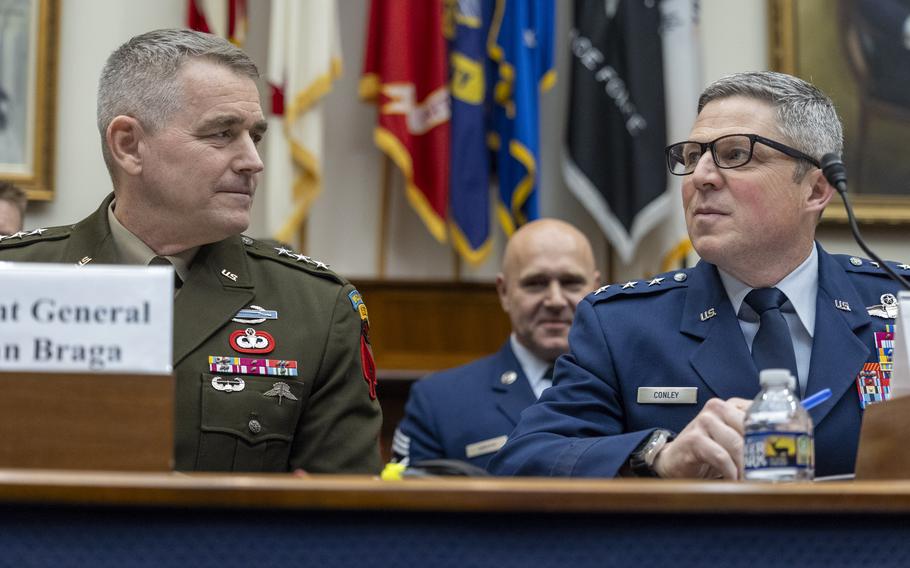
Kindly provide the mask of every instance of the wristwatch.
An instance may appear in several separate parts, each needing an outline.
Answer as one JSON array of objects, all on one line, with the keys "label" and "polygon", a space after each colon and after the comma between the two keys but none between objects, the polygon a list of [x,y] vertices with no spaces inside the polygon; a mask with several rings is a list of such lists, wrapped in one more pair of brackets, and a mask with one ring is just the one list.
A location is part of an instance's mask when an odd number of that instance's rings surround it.
[{"label": "wristwatch", "polygon": [[675,434],[667,429],[656,429],[653,433],[640,444],[630,456],[628,461],[630,469],[635,476],[640,477],[659,477],[653,467],[654,462],[659,452],[664,446],[675,438]]}]

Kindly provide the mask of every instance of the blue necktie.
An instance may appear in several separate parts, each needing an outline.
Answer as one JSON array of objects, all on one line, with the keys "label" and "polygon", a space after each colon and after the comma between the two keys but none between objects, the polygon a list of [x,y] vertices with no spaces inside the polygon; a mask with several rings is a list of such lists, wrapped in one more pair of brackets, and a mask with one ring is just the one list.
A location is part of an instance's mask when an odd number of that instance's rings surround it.
[{"label": "blue necktie", "polygon": [[759,373],[764,369],[773,368],[788,369],[798,379],[795,356],[789,328],[781,312],[781,307],[787,300],[786,294],[776,288],[754,289],[747,294],[744,301],[760,315],[759,329],[754,339],[752,347],[752,356]]}]

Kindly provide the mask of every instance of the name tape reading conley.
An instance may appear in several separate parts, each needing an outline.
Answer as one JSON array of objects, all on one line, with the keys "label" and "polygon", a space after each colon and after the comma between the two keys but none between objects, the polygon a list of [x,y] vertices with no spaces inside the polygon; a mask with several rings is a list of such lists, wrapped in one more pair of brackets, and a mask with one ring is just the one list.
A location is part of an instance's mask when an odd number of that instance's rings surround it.
[{"label": "name tape reading conley", "polygon": [[637,394],[637,402],[641,404],[696,404],[698,387],[639,387]]}]

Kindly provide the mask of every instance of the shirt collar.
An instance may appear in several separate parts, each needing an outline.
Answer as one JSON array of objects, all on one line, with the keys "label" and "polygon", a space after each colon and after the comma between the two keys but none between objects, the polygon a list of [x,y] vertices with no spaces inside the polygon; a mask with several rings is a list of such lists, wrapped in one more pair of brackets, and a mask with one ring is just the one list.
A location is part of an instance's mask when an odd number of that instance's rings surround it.
[{"label": "shirt collar", "polygon": [[[810,336],[814,336],[814,326],[816,314],[816,305],[818,285],[818,257],[817,248],[813,246],[810,255],[794,270],[775,285],[779,289],[786,294],[788,301],[783,307],[783,311],[795,312]],[[736,314],[742,318],[751,321],[758,321],[758,316],[748,305],[744,305],[744,298],[753,289],[723,270],[718,268],[723,285]]]},{"label": "shirt collar", "polygon": [[512,333],[510,337],[510,345],[524,373],[532,387],[540,382],[547,370],[552,364],[541,359],[534,354],[519,342],[515,333]]},{"label": "shirt collar", "polygon": [[[121,224],[114,214],[115,199],[110,204],[107,211],[107,217],[114,245],[119,262],[124,264],[143,265],[148,265],[157,255],[138,237]],[[194,247],[174,255],[164,257],[170,261],[181,281],[185,282],[189,275],[190,267],[199,247]]]}]

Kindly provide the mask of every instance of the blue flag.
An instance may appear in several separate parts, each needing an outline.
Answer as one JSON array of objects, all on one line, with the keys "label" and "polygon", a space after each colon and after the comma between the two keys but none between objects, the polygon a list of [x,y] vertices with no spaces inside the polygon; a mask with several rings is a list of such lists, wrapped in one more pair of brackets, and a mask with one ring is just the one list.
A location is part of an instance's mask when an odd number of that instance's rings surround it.
[{"label": "blue flag", "polygon": [[539,95],[555,84],[555,70],[553,64],[555,9],[553,0],[496,0],[489,37],[488,52],[496,67],[491,144],[496,151],[496,167],[499,184],[498,217],[505,232],[510,236],[518,226],[539,217],[538,195],[539,175]]},{"label": "blue flag", "polygon": [[486,46],[494,4],[492,0],[462,0],[450,6],[445,31],[449,39],[449,54],[451,74],[451,144],[449,221],[453,245],[462,257],[471,264],[479,264],[487,257],[492,247],[489,190],[490,166],[489,152],[486,145],[489,103],[492,99],[488,86]]}]

